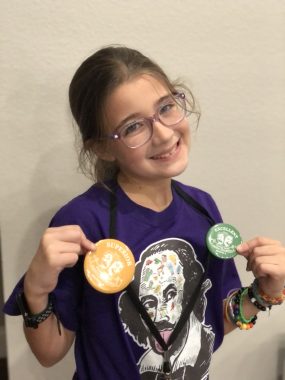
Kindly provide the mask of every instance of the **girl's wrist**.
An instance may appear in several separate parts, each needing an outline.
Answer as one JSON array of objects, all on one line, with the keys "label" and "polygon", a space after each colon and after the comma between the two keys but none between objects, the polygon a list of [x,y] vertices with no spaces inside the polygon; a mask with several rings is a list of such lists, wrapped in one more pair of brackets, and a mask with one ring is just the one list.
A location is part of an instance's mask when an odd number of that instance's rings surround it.
[{"label": "girl's wrist", "polygon": [[43,291],[37,286],[30,282],[29,278],[25,278],[28,276],[25,276],[23,287],[23,292],[25,296],[26,300],[31,312],[33,313],[37,313],[43,310],[46,306],[48,301],[49,293],[45,291]]},{"label": "girl's wrist", "polygon": [[269,307],[282,304],[285,299],[285,289],[284,287],[279,290],[266,290],[261,286],[260,281],[256,278],[250,287],[250,292],[251,290],[252,295],[257,302],[265,307]]},{"label": "girl's wrist", "polygon": [[225,319],[242,330],[246,330],[250,329],[255,325],[257,318],[256,314],[258,313],[258,309],[252,304],[248,301],[247,294],[248,288],[243,287],[235,291],[228,297],[224,305]]}]

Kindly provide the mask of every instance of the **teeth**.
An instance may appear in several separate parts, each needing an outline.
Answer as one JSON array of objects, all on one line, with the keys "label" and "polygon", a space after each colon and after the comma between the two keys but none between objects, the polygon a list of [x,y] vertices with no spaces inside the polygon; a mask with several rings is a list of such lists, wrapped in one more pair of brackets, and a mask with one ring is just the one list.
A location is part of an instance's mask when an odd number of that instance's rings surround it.
[{"label": "teeth", "polygon": [[175,152],[176,148],[177,145],[175,145],[171,151],[167,153],[159,155],[158,155],[151,157],[155,160],[160,159],[164,159],[169,157]]},{"label": "teeth", "polygon": [[171,156],[172,153],[169,153],[164,155],[158,156],[153,157],[153,159],[158,160],[156,159],[161,159],[166,158],[170,156]]}]

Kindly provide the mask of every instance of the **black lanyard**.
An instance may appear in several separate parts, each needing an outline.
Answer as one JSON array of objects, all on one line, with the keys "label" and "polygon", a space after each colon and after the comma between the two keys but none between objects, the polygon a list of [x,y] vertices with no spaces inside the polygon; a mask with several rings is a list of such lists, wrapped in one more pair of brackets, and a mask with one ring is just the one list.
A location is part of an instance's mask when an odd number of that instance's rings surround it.
[{"label": "black lanyard", "polygon": [[[181,331],[193,309],[198,298],[202,285],[206,278],[208,270],[211,255],[208,254],[205,267],[205,270],[194,290],[176,325],[167,342],[165,342],[140,300],[133,288],[132,284],[129,284],[126,289],[127,292],[136,309],[143,319],[148,327],[151,333],[162,348],[165,354],[167,354],[169,348],[173,343]],[[206,209],[174,182],[172,182],[172,185],[177,194],[188,204],[202,215],[207,218],[211,226],[215,224],[215,222]],[[109,228],[110,238],[116,238],[116,225],[117,199],[114,191],[110,192],[110,221]],[[164,360],[163,371],[166,376],[171,372],[169,360],[165,355]]]}]

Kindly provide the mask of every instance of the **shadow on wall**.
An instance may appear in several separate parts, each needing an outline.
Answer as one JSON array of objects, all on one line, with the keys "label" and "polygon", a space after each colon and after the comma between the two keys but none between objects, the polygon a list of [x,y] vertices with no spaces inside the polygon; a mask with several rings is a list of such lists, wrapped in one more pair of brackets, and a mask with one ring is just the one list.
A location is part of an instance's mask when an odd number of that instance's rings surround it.
[{"label": "shadow on wall", "polygon": [[[47,228],[51,218],[60,207],[72,198],[88,188],[92,184],[76,171],[76,161],[74,152],[69,152],[63,144],[57,144],[48,153],[40,155],[39,160],[35,164],[29,185],[21,188],[21,182],[16,191],[10,193],[3,208],[3,228],[2,235],[3,245],[6,255],[6,266],[10,268],[9,275],[9,287],[15,285],[19,277],[23,275],[38,247],[43,231]],[[63,362],[50,369],[43,368],[37,362],[29,348],[25,346],[15,349],[15,355],[9,362],[13,367],[11,373],[21,373],[21,368],[31,374],[31,379],[60,380],[64,378],[71,378],[75,368],[72,349]],[[12,335],[9,347],[16,344],[15,340],[22,329],[22,318],[12,318],[9,327]],[[6,252],[10,252],[8,261]],[[12,279],[11,276],[18,276]],[[25,339],[23,334],[21,339]]]},{"label": "shadow on wall", "polygon": [[280,347],[278,352],[277,369],[277,380],[285,380],[285,336],[283,336],[283,342],[282,340],[279,346]]},{"label": "shadow on wall", "polygon": [[25,269],[22,265],[24,260],[26,264],[29,264],[38,247],[39,242],[42,235],[54,214],[66,203],[76,196],[84,191],[91,186],[91,182],[76,170],[77,164],[76,157],[74,151],[66,149],[65,143],[55,145],[48,153],[41,155],[35,167],[28,187],[23,189],[13,194],[10,198],[17,202],[17,208],[13,207],[13,212],[6,216],[11,227],[16,224],[19,232],[18,237],[16,257],[22,258],[17,261],[17,272],[22,273]]},{"label": "shadow on wall", "polygon": [[2,259],[1,238],[1,233],[0,235],[0,311],[0,364],[0,368],[1,380],[8,380],[7,358],[6,344],[5,325],[4,315],[2,312],[2,306],[4,301],[3,292],[3,272]]},{"label": "shadow on wall", "polygon": [[[56,70],[41,57],[35,57],[32,63],[25,49],[21,51],[23,62],[30,62],[30,65],[17,65],[13,73],[13,78],[9,83],[5,97],[7,109],[3,119],[4,123],[2,144],[5,157],[5,165],[1,166],[1,177],[5,186],[4,198],[1,198],[1,224],[5,295],[10,293],[20,276],[24,274],[39,244],[40,238],[57,209],[91,184],[76,172],[77,162],[76,155],[72,145],[73,141],[71,121],[66,120],[63,107],[67,106],[67,86],[70,74],[64,64]],[[27,345],[22,330],[22,318],[9,318],[6,323],[8,332],[7,341],[7,351],[9,355],[9,369],[14,379],[22,378],[32,380],[39,380],[71,378],[74,370],[73,354],[69,356],[64,362],[51,369],[44,369],[37,362]],[[0,312],[0,324],[4,315]],[[0,379],[2,380],[2,373],[0,369]],[[0,349],[4,346],[0,341]]]}]

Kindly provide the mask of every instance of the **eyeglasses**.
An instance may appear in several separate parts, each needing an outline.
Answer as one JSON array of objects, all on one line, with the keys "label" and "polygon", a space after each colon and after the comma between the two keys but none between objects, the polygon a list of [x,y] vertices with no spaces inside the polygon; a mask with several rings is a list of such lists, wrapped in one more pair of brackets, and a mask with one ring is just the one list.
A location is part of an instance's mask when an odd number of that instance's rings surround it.
[{"label": "eyeglasses", "polygon": [[127,124],[119,127],[108,137],[116,141],[120,140],[128,147],[133,149],[140,147],[148,142],[151,138],[153,134],[153,123],[157,121],[167,127],[174,127],[186,117],[187,113],[186,98],[184,93],[176,93],[171,95],[165,99],[163,99],[154,115],[150,117],[138,119]]}]

